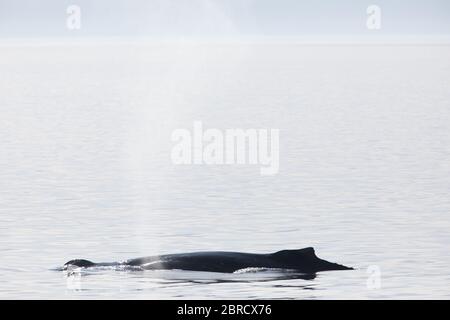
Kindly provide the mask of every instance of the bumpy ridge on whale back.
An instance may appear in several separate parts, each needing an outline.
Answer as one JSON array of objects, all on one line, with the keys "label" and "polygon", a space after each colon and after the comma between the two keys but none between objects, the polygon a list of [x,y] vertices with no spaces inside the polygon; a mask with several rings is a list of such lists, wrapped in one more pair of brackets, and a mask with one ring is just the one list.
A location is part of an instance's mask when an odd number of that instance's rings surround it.
[{"label": "bumpy ridge on whale back", "polygon": [[83,267],[90,267],[95,266],[95,263],[92,262],[88,260],[82,259],[76,259],[68,261],[63,265],[66,267],[72,265],[72,266]]}]

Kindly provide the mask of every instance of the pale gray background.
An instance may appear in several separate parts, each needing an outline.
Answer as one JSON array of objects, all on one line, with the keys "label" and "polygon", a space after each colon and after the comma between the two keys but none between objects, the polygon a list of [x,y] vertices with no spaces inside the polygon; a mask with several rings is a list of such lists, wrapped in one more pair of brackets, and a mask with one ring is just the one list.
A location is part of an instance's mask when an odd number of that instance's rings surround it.
[{"label": "pale gray background", "polygon": [[[449,298],[450,160],[450,47],[445,45],[337,45],[306,45],[283,36],[333,40],[348,34],[351,40],[373,41],[373,37],[401,36],[413,42],[449,34],[449,5],[447,1],[376,1],[383,9],[382,31],[366,30],[365,1],[305,1],[134,1],[78,1],[82,9],[82,30],[66,31],[66,1],[0,1],[0,298],[357,298],[420,299]],[[314,245],[320,257],[356,267],[357,271],[320,273],[315,280],[282,280],[276,272],[224,275],[181,272],[128,272],[96,270],[72,276],[53,270],[72,258],[106,261],[163,253],[197,250],[227,250],[266,252]],[[174,166],[170,160],[172,130],[191,127],[194,120],[201,120],[207,128],[280,128],[280,174],[262,178],[258,166]],[[381,289],[367,288],[367,268],[373,264],[381,269]],[[272,35],[262,42],[242,41],[242,37]]]}]

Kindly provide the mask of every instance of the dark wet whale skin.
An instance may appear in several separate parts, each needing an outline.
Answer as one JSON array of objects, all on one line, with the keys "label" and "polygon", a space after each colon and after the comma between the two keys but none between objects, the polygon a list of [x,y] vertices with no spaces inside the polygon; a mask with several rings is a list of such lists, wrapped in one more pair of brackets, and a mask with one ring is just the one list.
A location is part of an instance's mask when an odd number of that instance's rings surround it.
[{"label": "dark wet whale skin", "polygon": [[270,268],[289,269],[304,273],[313,273],[330,270],[352,270],[353,268],[330,262],[321,259],[316,256],[313,248],[308,248],[293,250],[284,250],[269,254],[260,254],[216,251],[212,252],[200,252],[173,254],[145,257],[127,260],[123,262],[103,263],[95,263],[87,260],[79,259],[68,261],[64,266],[64,270],[71,266],[82,267],[86,268],[100,266],[125,266],[138,267],[145,270],[179,269],[182,270],[214,272],[231,273],[246,268]]}]

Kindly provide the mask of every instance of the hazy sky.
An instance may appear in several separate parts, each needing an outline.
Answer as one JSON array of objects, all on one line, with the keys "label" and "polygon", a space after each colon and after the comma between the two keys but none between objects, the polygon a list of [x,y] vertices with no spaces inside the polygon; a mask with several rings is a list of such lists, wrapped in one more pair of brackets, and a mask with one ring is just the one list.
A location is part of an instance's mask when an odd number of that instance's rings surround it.
[{"label": "hazy sky", "polygon": [[[169,36],[208,36],[215,37],[226,36],[281,35],[290,36],[343,35],[358,35],[375,32],[366,28],[367,7],[372,4],[378,5],[382,11],[381,30],[374,31],[381,35],[402,35],[409,34],[450,35],[450,0],[378,0],[374,1],[354,0],[185,0],[6,0],[0,0],[0,36],[13,37],[19,36],[23,37],[82,36]],[[81,29],[69,31],[66,26],[67,7],[74,4],[81,8]]]}]

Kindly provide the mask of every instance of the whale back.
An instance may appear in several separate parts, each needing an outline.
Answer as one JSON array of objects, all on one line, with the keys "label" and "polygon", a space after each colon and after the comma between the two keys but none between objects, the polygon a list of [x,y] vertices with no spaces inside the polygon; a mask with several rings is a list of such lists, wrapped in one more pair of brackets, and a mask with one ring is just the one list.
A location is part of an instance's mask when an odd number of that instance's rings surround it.
[{"label": "whale back", "polygon": [[63,268],[67,269],[71,266],[81,267],[86,268],[96,266],[136,266],[145,269],[176,269],[196,271],[225,272],[234,272],[237,270],[250,267],[260,267],[290,269],[296,270],[305,273],[313,273],[328,270],[351,270],[351,268],[324,260],[317,257],[312,247],[308,247],[303,249],[283,250],[269,254],[256,254],[237,252],[197,252],[154,256],[132,259],[123,262],[95,263],[88,260],[80,259],[71,260],[65,264]]}]

